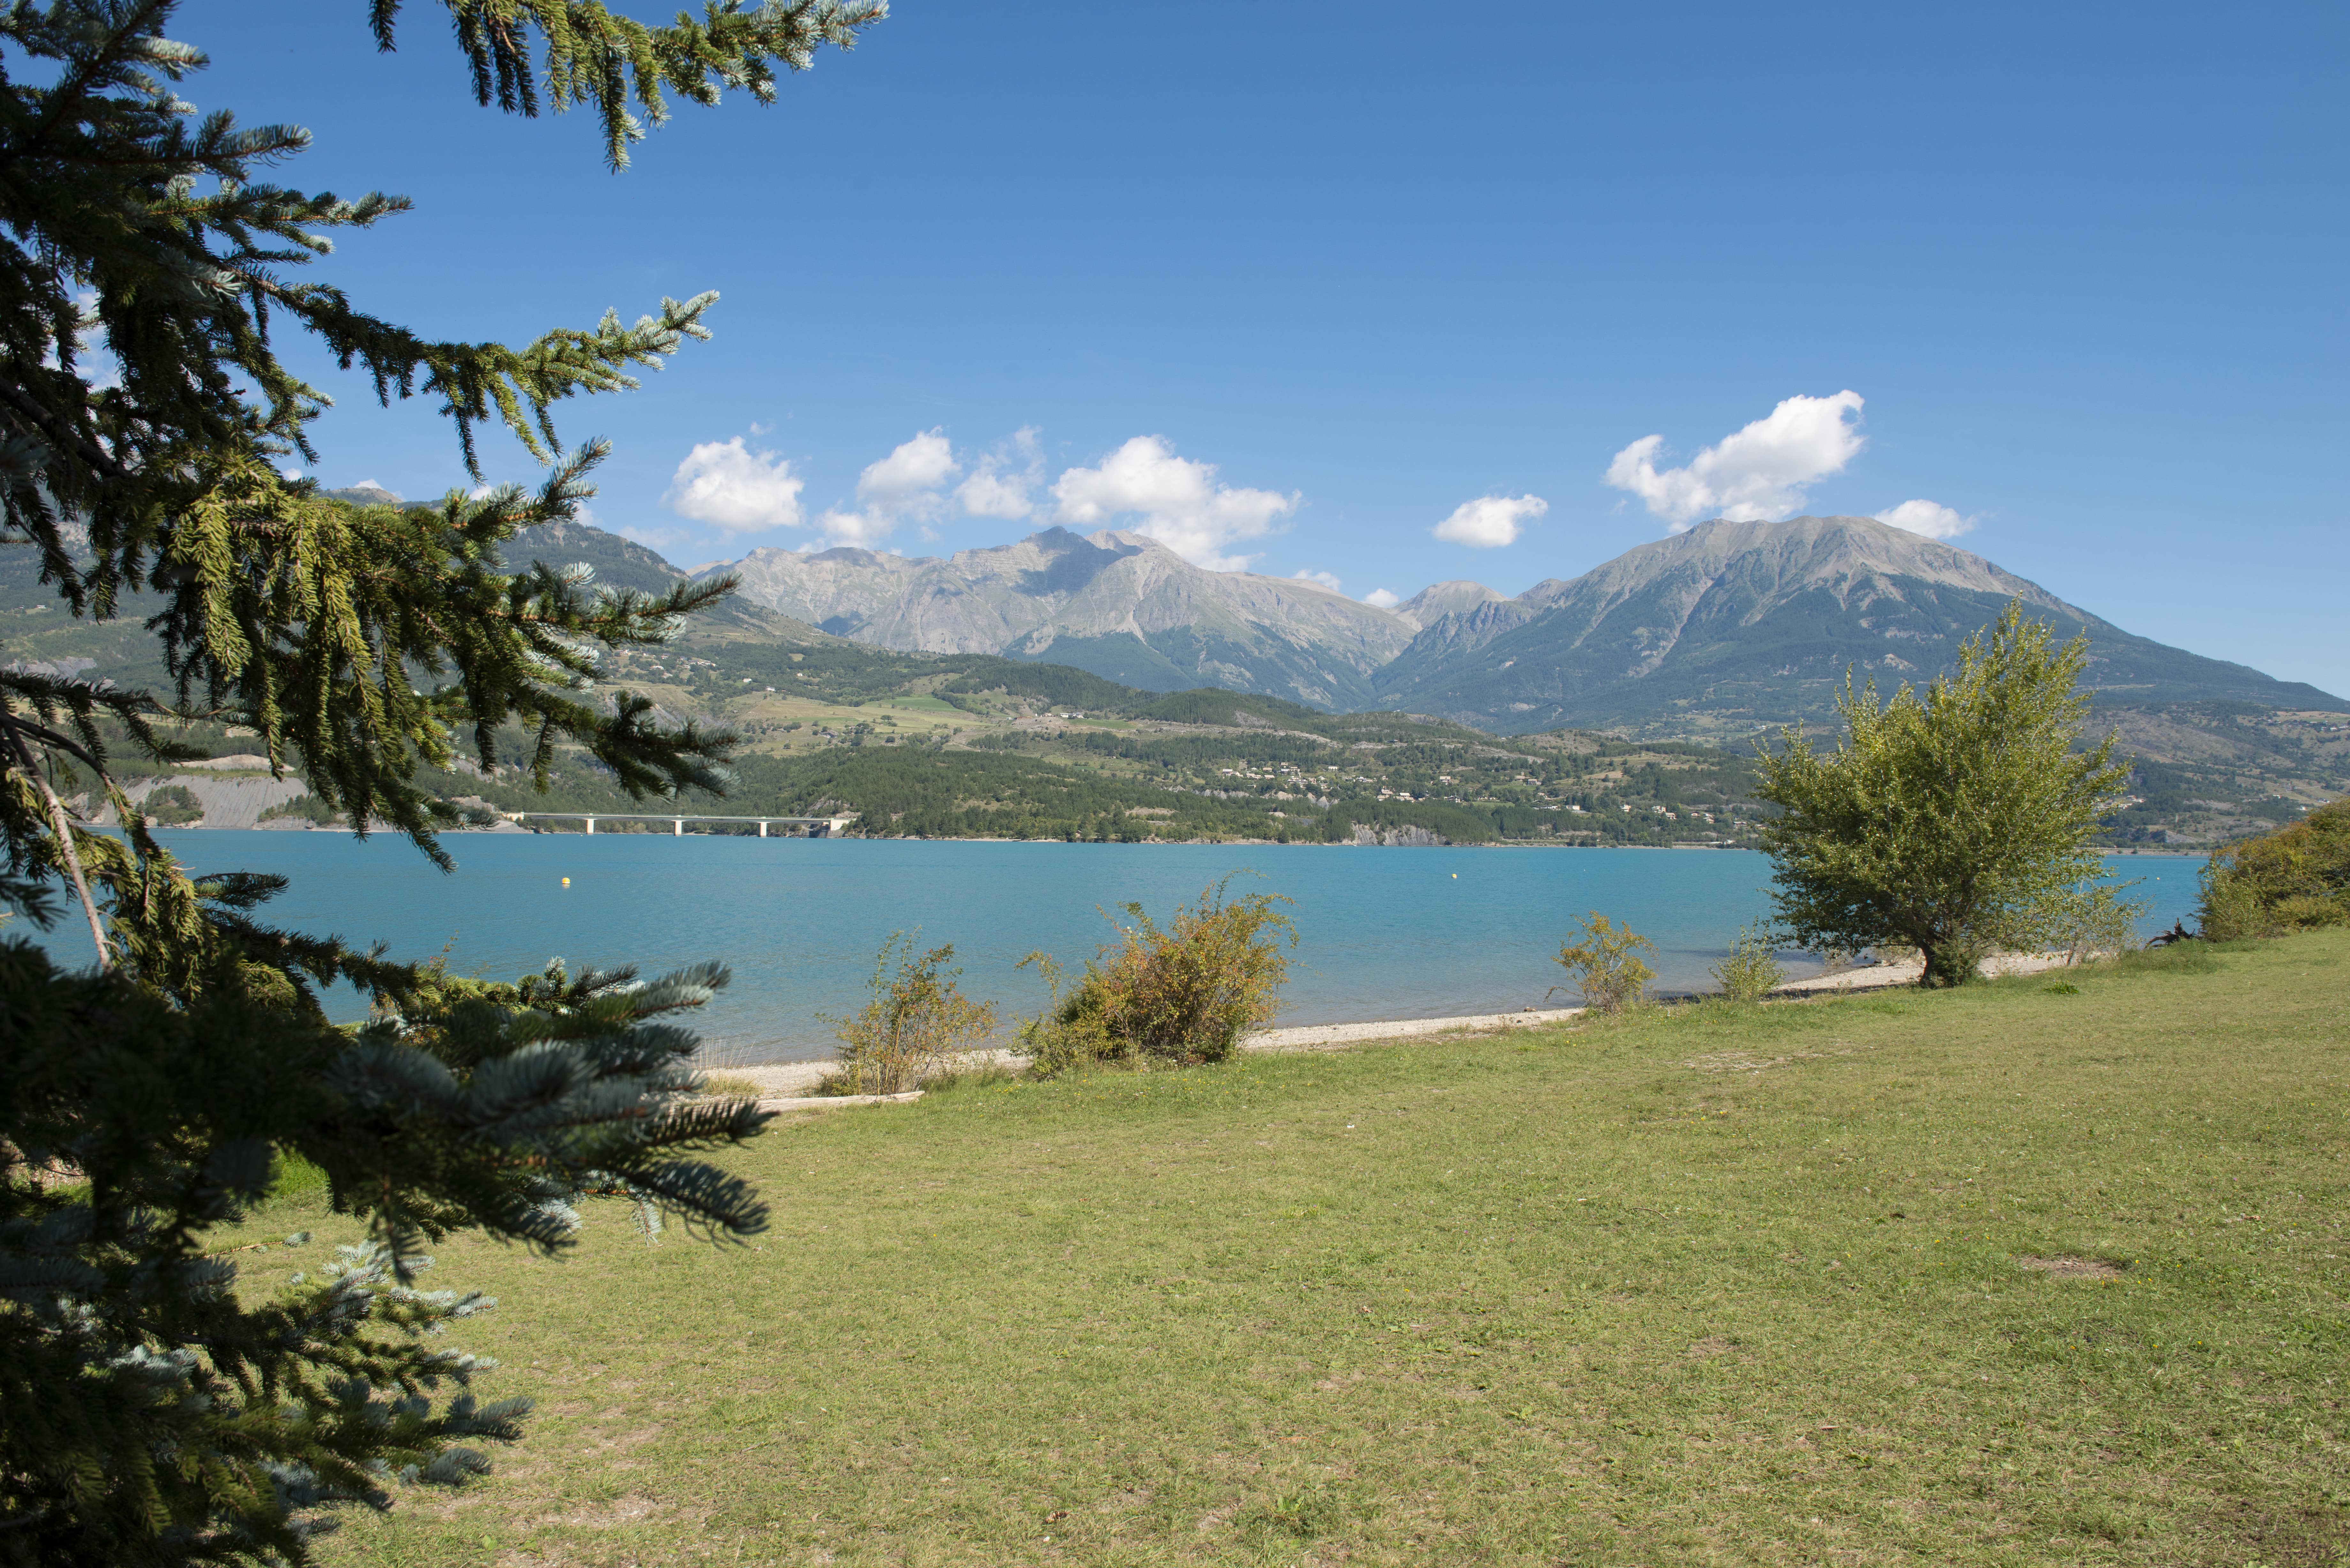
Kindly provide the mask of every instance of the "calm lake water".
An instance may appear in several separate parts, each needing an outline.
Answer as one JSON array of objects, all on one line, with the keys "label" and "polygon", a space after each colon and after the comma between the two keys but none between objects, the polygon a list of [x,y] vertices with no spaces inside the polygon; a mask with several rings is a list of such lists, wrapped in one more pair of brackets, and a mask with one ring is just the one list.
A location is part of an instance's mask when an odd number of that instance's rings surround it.
[{"label": "calm lake water", "polygon": [[[444,840],[459,868],[442,875],[400,838],[357,841],[336,833],[206,831],[161,835],[194,872],[243,869],[286,874],[291,888],[262,915],[285,927],[388,944],[392,957],[421,961],[445,949],[458,971],[510,979],[560,955],[573,967],[635,962],[648,975],[712,958],[731,965],[734,981],[696,1023],[718,1060],[803,1060],[829,1054],[831,1034],[817,1014],[850,1012],[859,1002],[877,948],[895,930],[918,930],[925,946],[953,943],[969,992],[1032,1013],[1045,1000],[1042,981],[1014,965],[1040,948],[1074,968],[1112,933],[1097,910],[1136,900],[1159,919],[1219,877],[1249,870],[1232,887],[1286,895],[1299,936],[1278,1022],[1297,1024],[1489,1012],[1540,1004],[1563,974],[1551,961],[1570,921],[1597,909],[1654,940],[1659,990],[1699,990],[1741,924],[1767,912],[1768,861],[1749,851],[1166,846],[825,840],[710,836],[450,834]],[[2134,857],[2113,863],[2151,905],[2147,929],[2164,929],[2194,905],[2196,858]],[[44,940],[65,961],[88,958],[63,919]],[[331,1002],[338,1018],[361,1016],[359,998],[346,992]],[[1819,967],[1790,954],[1793,974]]]}]

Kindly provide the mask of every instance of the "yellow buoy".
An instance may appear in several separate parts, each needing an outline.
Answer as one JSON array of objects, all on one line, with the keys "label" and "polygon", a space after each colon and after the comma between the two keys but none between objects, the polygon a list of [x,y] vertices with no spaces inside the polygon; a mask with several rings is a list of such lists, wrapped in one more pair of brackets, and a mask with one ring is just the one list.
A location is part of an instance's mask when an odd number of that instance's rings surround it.
[{"label": "yellow buoy", "polygon": [[1458,873],[1451,874],[1452,879],[1458,879]]},{"label": "yellow buoy", "polygon": [[561,885],[567,888],[570,886],[571,880],[567,876],[561,878]]}]

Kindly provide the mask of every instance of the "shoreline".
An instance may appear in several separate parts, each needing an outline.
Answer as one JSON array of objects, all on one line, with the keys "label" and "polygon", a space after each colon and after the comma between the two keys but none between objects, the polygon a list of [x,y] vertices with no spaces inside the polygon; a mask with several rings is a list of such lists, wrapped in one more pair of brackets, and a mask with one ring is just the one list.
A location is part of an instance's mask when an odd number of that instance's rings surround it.
[{"label": "shoreline", "polygon": [[[1557,837],[1467,844],[1385,845],[1303,839],[1243,838],[1147,839],[1114,842],[1049,837],[1013,838],[851,834],[829,835],[820,842],[1033,845],[1086,848],[1206,847],[1257,848],[1513,850],[1517,849],[1721,850],[1762,853],[1759,846],[1723,841],[1653,844],[1565,842]],[[151,829],[159,833],[233,832],[322,832],[354,836],[348,826],[324,827],[296,819],[275,819],[267,826],[238,826],[195,825]],[[579,832],[526,827],[510,823],[496,826],[445,828],[437,836],[451,838],[476,834],[579,838],[592,836]],[[2210,852],[2205,849],[2091,846],[2102,857],[2207,860]],[[757,835],[613,831],[591,836],[605,839],[693,837],[757,839]],[[797,842],[798,835],[774,835],[774,842]],[[387,825],[376,825],[371,836],[395,831]]]},{"label": "shoreline", "polygon": [[[1564,1023],[1586,1012],[1587,1007],[1570,1007],[1432,1018],[1293,1026],[1255,1031],[1241,1036],[1238,1050],[1253,1054],[1284,1054],[1335,1050],[1366,1044],[1503,1033],[1513,1030]],[[920,1088],[894,1095],[819,1096],[811,1091],[837,1064],[830,1060],[708,1068],[711,1075],[748,1081],[757,1086],[760,1108],[778,1112],[910,1102],[921,1096]],[[1921,960],[1899,963],[1869,965],[1787,982],[1774,989],[1766,999],[1792,1001],[1915,984],[1923,970]],[[2022,976],[2070,967],[2063,953],[2000,954],[1982,965],[1987,978]],[[1030,1060],[1007,1048],[972,1051],[956,1059],[956,1067],[1019,1069]]]}]

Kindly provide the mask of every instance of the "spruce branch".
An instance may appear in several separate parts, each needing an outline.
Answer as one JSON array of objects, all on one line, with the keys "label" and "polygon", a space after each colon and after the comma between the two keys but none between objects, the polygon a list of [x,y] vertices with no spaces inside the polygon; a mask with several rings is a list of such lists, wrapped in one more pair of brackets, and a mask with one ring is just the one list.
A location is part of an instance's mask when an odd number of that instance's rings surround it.
[{"label": "spruce branch", "polygon": [[[852,50],[861,31],[888,16],[887,0],[769,0],[747,6],[742,0],[707,0],[700,19],[681,11],[671,25],[656,26],[611,13],[599,0],[446,0],[477,104],[533,118],[540,113],[543,99],[562,113],[575,105],[594,108],[604,131],[606,161],[616,171],[628,166],[628,146],[667,120],[666,91],[711,106],[728,90],[743,90],[763,104],[775,99],[776,67],[804,72],[822,46]],[[370,0],[369,24],[380,50],[393,50],[401,0]],[[533,33],[540,43],[539,59],[532,59]]]}]

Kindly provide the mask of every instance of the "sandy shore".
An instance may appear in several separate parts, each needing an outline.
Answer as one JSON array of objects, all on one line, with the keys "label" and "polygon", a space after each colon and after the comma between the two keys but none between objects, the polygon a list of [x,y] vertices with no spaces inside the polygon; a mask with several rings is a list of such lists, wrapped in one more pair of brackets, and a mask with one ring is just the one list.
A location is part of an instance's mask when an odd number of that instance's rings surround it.
[{"label": "sandy shore", "polygon": [[[1453,1034],[1481,1033],[1559,1023],[1579,1014],[1584,1009],[1573,1008],[1429,1019],[1315,1025],[1260,1031],[1243,1036],[1240,1049],[1251,1052],[1295,1052],[1335,1049],[1361,1043]],[[758,1086],[764,1109],[819,1109],[905,1099],[914,1096],[815,1096],[815,1086],[835,1065],[828,1061],[712,1069],[718,1076],[749,1081]],[[962,1060],[969,1067],[1024,1067],[1027,1058],[1000,1049],[972,1053]]]},{"label": "sandy shore", "polygon": [[[1803,994],[1849,990],[1865,990],[1916,983],[1923,973],[1922,959],[1899,963],[1866,966],[1819,975],[1783,985],[1773,994]],[[2067,958],[2062,954],[1999,954],[1981,965],[1982,974],[1992,978],[2037,972],[2067,966]]]},{"label": "sandy shore", "polygon": [[[1485,1033],[1558,1023],[1582,1014],[1582,1007],[1424,1019],[1298,1026],[1254,1032],[1242,1037],[1242,1051],[1275,1053],[1327,1050],[1372,1042]],[[762,1108],[775,1110],[825,1109],[911,1100],[920,1091],[896,1096],[821,1096],[813,1091],[835,1064],[823,1061],[712,1069],[718,1075],[757,1085]],[[1773,994],[1797,996],[1915,984],[1923,971],[1921,960],[1903,963],[1872,965],[1813,977],[1782,985]],[[2064,955],[2008,953],[1986,961],[1982,972],[1992,977],[2038,972],[2065,966]],[[962,1062],[971,1068],[1024,1066],[1027,1059],[1006,1049],[972,1052]]]}]

